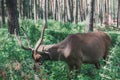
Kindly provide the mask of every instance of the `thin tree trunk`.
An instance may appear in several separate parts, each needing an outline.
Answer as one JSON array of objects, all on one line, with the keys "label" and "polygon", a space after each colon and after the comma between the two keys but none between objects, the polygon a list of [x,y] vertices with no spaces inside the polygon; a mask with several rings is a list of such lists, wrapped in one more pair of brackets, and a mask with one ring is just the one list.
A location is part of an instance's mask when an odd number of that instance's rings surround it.
[{"label": "thin tree trunk", "polygon": [[29,5],[29,19],[32,19],[32,0],[30,0]]},{"label": "thin tree trunk", "polygon": [[108,19],[109,15],[108,17],[109,13],[109,0],[105,0],[105,18],[104,23],[106,28],[109,28]]},{"label": "thin tree trunk", "polygon": [[22,12],[23,15],[23,18],[26,18],[26,0],[23,0],[23,8],[22,6],[23,10],[23,14]]},{"label": "thin tree trunk", "polygon": [[78,18],[77,18],[79,23],[80,20],[81,22],[81,18],[79,17],[81,17],[80,13],[81,15],[80,10],[81,10],[80,5],[80,0],[78,0]]},{"label": "thin tree trunk", "polygon": [[104,14],[103,10],[103,6],[102,8],[103,4],[103,1],[99,0],[100,5],[99,9],[100,7],[99,13],[99,17],[101,25],[102,27],[103,21],[103,12]]},{"label": "thin tree trunk", "polygon": [[72,22],[73,20],[73,0],[67,0],[67,8],[68,12],[67,10],[68,21]]},{"label": "thin tree trunk", "polygon": [[88,10],[89,12],[88,16],[88,20],[86,28],[86,32],[90,32],[93,31],[93,27],[94,19],[94,12],[95,0],[90,0],[90,5]]},{"label": "thin tree trunk", "polygon": [[57,6],[57,0],[54,0],[54,14],[53,14],[54,16],[54,20],[57,20],[57,13],[58,9],[57,11],[58,6],[57,8],[58,4]]},{"label": "thin tree trunk", "polygon": [[43,13],[44,19],[44,25],[47,29],[47,16],[48,18],[47,13],[47,9],[48,7],[47,6],[48,0],[44,0],[44,6],[43,11],[44,15]]},{"label": "thin tree trunk", "polygon": [[62,11],[64,11],[63,16],[63,22],[66,22],[67,20],[67,12],[68,14],[67,9],[67,0],[64,0],[64,7],[63,5],[64,10]]},{"label": "thin tree trunk", "polygon": [[21,10],[22,6],[21,8],[22,3],[21,2],[23,1],[18,1],[18,5],[19,13],[20,17],[22,17],[22,13],[21,15],[22,9]]},{"label": "thin tree trunk", "polygon": [[118,8],[117,19],[117,27],[119,27],[120,23],[120,0],[118,0]]},{"label": "thin tree trunk", "polygon": [[1,0],[1,4],[2,14],[2,25],[6,24],[5,23],[5,11],[4,0]]},{"label": "thin tree trunk", "polygon": [[116,6],[115,1],[113,1],[113,11],[114,21],[116,21],[116,13],[115,6],[115,4]]},{"label": "thin tree trunk", "polygon": [[36,23],[37,17],[37,0],[34,0],[34,20]]},{"label": "thin tree trunk", "polygon": [[78,22],[78,17],[77,19],[78,15],[78,0],[75,0],[75,4],[74,13],[74,23],[77,24]]},{"label": "thin tree trunk", "polygon": [[85,19],[85,10],[84,6],[86,6],[82,3],[86,0],[82,1],[84,0],[80,0],[80,8],[79,6],[80,10],[80,17],[81,21],[84,21]]},{"label": "thin tree trunk", "polygon": [[58,3],[58,21],[61,21],[61,0],[59,0]]}]

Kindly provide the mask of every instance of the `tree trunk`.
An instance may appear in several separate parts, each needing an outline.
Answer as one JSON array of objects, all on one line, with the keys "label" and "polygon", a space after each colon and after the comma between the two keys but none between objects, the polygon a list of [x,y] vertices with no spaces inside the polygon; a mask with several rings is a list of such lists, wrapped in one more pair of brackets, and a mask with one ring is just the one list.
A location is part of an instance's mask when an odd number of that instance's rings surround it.
[{"label": "tree trunk", "polygon": [[108,19],[109,15],[108,17],[109,13],[109,0],[105,0],[105,16],[104,23],[106,28],[109,28]]},{"label": "tree trunk", "polygon": [[[115,4],[116,6],[115,1],[113,1],[113,13],[114,21],[116,21],[116,13],[115,6]],[[115,24],[115,23],[114,22],[114,24]]]},{"label": "tree trunk", "polygon": [[67,10],[68,21],[72,22],[73,20],[73,0],[67,0],[67,8],[68,12]]},{"label": "tree trunk", "polygon": [[57,0],[54,0],[54,5],[53,16],[54,20],[59,20],[57,18],[57,14],[58,10],[56,9],[58,9]]},{"label": "tree trunk", "polygon": [[83,21],[84,19],[84,15],[85,17],[84,12],[85,14],[85,9],[83,9],[83,0],[80,0],[79,3],[79,9],[80,21]]},{"label": "tree trunk", "polygon": [[4,0],[1,0],[1,7],[2,19],[2,25],[6,24],[5,23],[5,9],[4,4]]},{"label": "tree trunk", "polygon": [[22,17],[21,12],[22,8],[21,10],[22,7],[20,6],[22,5],[20,0],[19,0],[17,4],[18,4],[18,9],[20,17],[19,15],[20,19]]},{"label": "tree trunk", "polygon": [[32,19],[32,0],[30,0],[29,5],[29,19]]},{"label": "tree trunk", "polygon": [[58,21],[61,21],[61,2],[63,1],[59,0],[58,3]]},{"label": "tree trunk", "polygon": [[66,1],[68,0],[63,0],[63,23],[67,21],[67,6],[66,3],[67,5]]},{"label": "tree trunk", "polygon": [[118,0],[118,8],[117,19],[117,27],[119,27],[120,23],[120,0]]},{"label": "tree trunk", "polygon": [[94,19],[94,10],[95,0],[90,0],[90,5],[88,9],[89,14],[88,12],[88,19],[87,17],[88,20],[87,21],[86,32],[90,32],[93,31],[93,27]]},{"label": "tree trunk", "polygon": [[36,23],[37,17],[37,0],[34,0],[34,20]]},{"label": "tree trunk", "polygon": [[23,14],[22,12],[23,18],[24,18],[28,17],[26,15],[26,0],[23,0],[23,4],[22,9],[23,7]]},{"label": "tree trunk", "polygon": [[74,13],[74,23],[77,24],[78,22],[78,0],[75,0],[75,4]]},{"label": "tree trunk", "polygon": [[103,21],[103,16],[104,12],[102,11],[104,11],[103,6],[103,2],[100,0],[100,5],[99,16],[101,25],[102,27]]},{"label": "tree trunk", "polygon": [[48,7],[47,6],[48,0],[44,0],[44,4],[43,11],[44,21],[44,25],[47,29],[47,16],[48,18],[47,13],[48,12],[47,9]]},{"label": "tree trunk", "polygon": [[19,14],[18,16],[17,5],[17,0],[6,0],[7,11],[8,21],[8,31],[10,34],[14,34],[14,30],[16,29],[18,35],[19,31],[19,25],[18,18]]}]

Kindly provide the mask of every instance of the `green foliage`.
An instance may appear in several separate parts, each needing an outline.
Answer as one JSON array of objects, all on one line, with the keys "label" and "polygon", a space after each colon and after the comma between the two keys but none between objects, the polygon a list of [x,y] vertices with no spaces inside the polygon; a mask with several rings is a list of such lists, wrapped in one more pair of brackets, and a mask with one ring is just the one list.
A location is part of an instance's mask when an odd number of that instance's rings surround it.
[{"label": "green foliage", "polygon": [[120,73],[120,46],[119,48],[120,44],[120,37],[119,33],[115,34],[116,33],[111,33],[112,39],[114,44],[113,45],[110,52],[111,54],[109,57],[109,58],[106,65],[103,67],[102,68],[100,73],[101,79],[102,80],[120,80],[120,75],[119,77]]},{"label": "green foliage", "polygon": [[[22,49],[19,47],[17,42],[13,35],[9,35],[7,32],[7,28],[1,28],[0,31],[0,80],[3,79],[7,78],[9,80],[24,80],[22,79],[30,80],[34,80],[39,77],[40,79],[41,80],[69,80],[68,67],[66,63],[59,61],[53,62],[49,61],[45,61],[44,63],[36,73],[33,69],[34,62],[32,58],[32,52],[30,51],[26,51]],[[110,57],[106,65],[101,61],[101,63],[102,65],[100,70],[95,69],[94,65],[88,64],[84,64],[82,65],[81,74],[77,76],[77,78],[72,80],[118,80],[120,79],[119,74],[120,76],[120,47],[119,49],[120,43],[120,36],[119,32],[113,31],[107,31],[107,33],[111,36],[112,40],[112,45],[110,51]],[[45,32],[44,40],[44,44],[52,44],[57,43],[61,41],[68,35],[73,33],[84,32],[85,23],[80,23],[76,24],[70,23],[62,23],[50,20],[48,22],[48,27]],[[32,46],[34,47],[35,44],[39,38],[41,33],[42,25],[42,20],[35,22],[32,20],[21,20],[20,22],[20,26],[24,28],[30,39]],[[20,36],[23,43],[27,46],[26,43],[26,41],[23,35],[23,34],[22,30]]]}]

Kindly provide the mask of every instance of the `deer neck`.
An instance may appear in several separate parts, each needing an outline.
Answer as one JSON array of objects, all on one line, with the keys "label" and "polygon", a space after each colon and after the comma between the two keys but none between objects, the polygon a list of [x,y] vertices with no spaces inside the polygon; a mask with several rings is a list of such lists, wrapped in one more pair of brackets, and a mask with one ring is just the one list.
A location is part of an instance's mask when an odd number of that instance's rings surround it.
[{"label": "deer neck", "polygon": [[50,57],[51,60],[56,61],[60,60],[64,60],[64,57],[60,51],[58,50],[59,48],[57,44],[52,44],[54,45],[46,45],[45,47],[46,51],[50,52],[48,53]]}]

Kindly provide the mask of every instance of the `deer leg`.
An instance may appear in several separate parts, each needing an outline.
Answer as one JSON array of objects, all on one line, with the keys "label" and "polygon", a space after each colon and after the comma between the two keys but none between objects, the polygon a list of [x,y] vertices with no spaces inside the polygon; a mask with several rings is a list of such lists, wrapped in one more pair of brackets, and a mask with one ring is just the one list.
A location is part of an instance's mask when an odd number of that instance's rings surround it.
[{"label": "deer leg", "polygon": [[97,69],[100,69],[100,63],[98,62],[96,62],[95,65]]},{"label": "deer leg", "polygon": [[105,65],[108,60],[108,55],[107,54],[103,56],[104,61],[105,59]]},{"label": "deer leg", "polygon": [[[81,67],[82,63],[81,61],[76,61],[77,63],[69,65],[68,63],[69,67],[69,76],[70,80],[78,77],[76,76],[79,74],[80,74]],[[74,73],[73,74],[73,72],[74,72]]]},{"label": "deer leg", "polygon": [[109,48],[107,48],[107,49],[104,54],[105,54],[103,57],[104,61],[105,59],[105,65],[108,60],[108,56],[109,52],[108,53]]},{"label": "deer leg", "polygon": [[75,79],[77,79],[77,76],[80,74],[82,62],[80,61],[79,60],[77,64],[76,62],[75,69]]},{"label": "deer leg", "polygon": [[75,70],[76,68],[76,73],[79,74],[81,70],[81,67],[82,63],[78,63],[77,65],[76,63]]},{"label": "deer leg", "polygon": [[72,75],[74,69],[74,65],[69,65],[69,80],[71,80],[73,78]]}]

